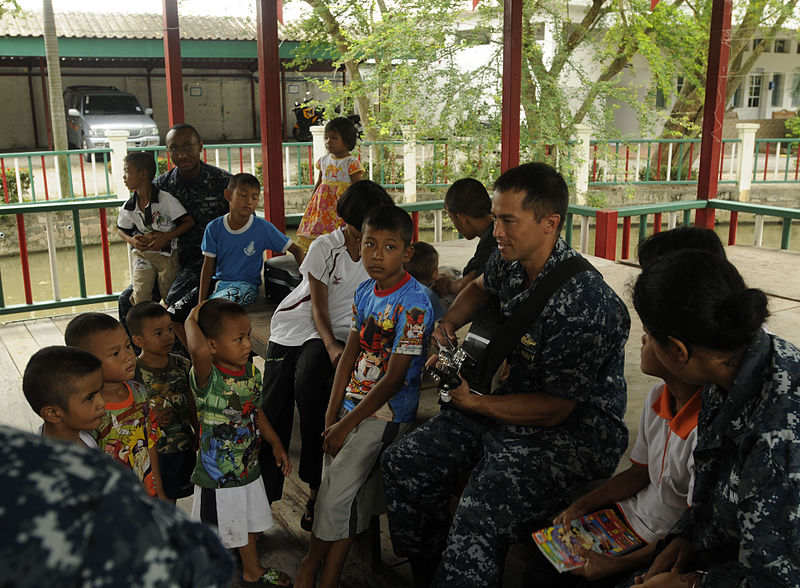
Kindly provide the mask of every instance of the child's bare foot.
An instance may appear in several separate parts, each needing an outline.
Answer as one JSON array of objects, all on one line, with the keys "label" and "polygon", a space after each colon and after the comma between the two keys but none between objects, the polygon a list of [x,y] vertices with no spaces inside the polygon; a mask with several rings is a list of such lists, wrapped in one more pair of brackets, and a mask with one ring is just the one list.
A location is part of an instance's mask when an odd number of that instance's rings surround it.
[{"label": "child's bare foot", "polygon": [[307,555],[302,561],[295,578],[295,588],[314,588],[316,583],[316,577],[319,570],[319,566],[315,566],[309,561],[309,557]]}]

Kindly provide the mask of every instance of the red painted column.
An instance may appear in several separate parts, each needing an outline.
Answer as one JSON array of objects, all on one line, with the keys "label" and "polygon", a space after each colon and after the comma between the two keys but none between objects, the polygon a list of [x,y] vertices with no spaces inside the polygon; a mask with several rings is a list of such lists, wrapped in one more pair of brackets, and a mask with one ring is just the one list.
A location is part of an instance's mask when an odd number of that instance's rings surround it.
[{"label": "red painted column", "polygon": [[522,64],[522,21],[523,17],[522,0],[504,0],[504,13],[503,36],[504,40],[503,57],[502,108],[501,173],[519,165],[520,119],[521,70]]},{"label": "red painted column", "polygon": [[167,87],[168,114],[170,127],[185,121],[180,46],[180,34],[178,20],[177,0],[163,0],[163,8],[165,72]]},{"label": "red painted column", "polygon": [[257,40],[259,83],[260,129],[262,149],[265,217],[281,231],[285,231],[285,217],[282,160],[281,148],[282,144],[280,64],[278,30],[278,0],[257,0]]},{"label": "red painted column", "polygon": [[614,210],[598,210],[596,214],[595,256],[611,260],[615,260],[616,252],[616,239],[617,233],[618,211]]},{"label": "red painted column", "polygon": [[[700,161],[697,194],[698,200],[707,200],[716,197],[718,188],[718,176],[723,126],[730,46],[730,41],[732,0],[713,0],[710,31],[709,49]],[[705,208],[696,210],[695,226],[714,229],[714,208]]]}]

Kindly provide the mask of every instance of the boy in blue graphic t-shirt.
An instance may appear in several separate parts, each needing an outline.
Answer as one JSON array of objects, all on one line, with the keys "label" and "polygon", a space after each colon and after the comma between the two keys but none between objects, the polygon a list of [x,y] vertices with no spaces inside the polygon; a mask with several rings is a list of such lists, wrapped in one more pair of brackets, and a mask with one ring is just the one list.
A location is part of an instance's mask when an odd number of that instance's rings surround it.
[{"label": "boy in blue graphic t-shirt", "polygon": [[310,548],[299,569],[296,580],[296,586],[311,586],[321,567],[320,586],[337,585],[347,554],[356,534],[365,530],[371,515],[383,511],[383,495],[378,464],[382,451],[409,429],[415,417],[418,403],[418,390],[433,325],[431,304],[422,286],[402,268],[414,252],[411,244],[412,222],[408,212],[388,203],[373,209],[365,217],[362,230],[361,260],[370,278],[357,287],[354,299],[352,324],[345,348],[338,362],[326,415],[323,436],[324,463],[321,483],[315,507]]},{"label": "boy in blue graphic t-shirt", "polygon": [[[249,173],[241,173],[232,177],[224,195],[229,204],[229,213],[213,220],[206,227],[201,246],[204,257],[200,278],[198,303],[210,298],[225,297],[244,306],[255,301],[261,281],[264,251],[269,250],[282,253],[289,251],[300,266],[305,254],[301,248],[269,222],[254,215],[259,202],[261,186],[257,178]],[[212,279],[216,282],[214,290],[210,292]]]}]

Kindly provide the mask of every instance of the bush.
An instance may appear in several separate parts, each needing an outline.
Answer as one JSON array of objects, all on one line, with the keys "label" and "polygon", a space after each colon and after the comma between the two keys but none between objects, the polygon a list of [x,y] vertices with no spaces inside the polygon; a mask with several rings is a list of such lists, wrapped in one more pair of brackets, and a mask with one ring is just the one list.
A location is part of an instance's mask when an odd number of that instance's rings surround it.
[{"label": "bush", "polygon": [[[15,168],[5,169],[5,182],[8,192],[8,203],[18,203],[18,195],[16,173]],[[29,191],[31,184],[31,178],[28,172],[20,170],[19,173],[21,185],[21,192],[23,196]],[[5,203],[5,192],[2,195],[2,202]]]},{"label": "bush", "polygon": [[166,158],[162,157],[157,157],[157,176],[164,174],[168,171],[168,163]]}]

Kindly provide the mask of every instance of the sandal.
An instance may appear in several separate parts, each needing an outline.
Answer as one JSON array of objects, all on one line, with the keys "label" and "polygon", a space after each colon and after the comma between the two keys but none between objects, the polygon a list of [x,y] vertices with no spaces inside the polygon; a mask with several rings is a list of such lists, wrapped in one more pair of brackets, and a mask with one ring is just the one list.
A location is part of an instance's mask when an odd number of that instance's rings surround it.
[{"label": "sandal", "polygon": [[301,528],[306,531],[311,532],[312,530],[314,518],[315,499],[309,498],[305,506],[306,510],[301,517],[300,524]]},{"label": "sandal", "polygon": [[267,568],[263,574],[255,582],[246,581],[243,577],[240,580],[240,586],[244,588],[257,588],[265,586],[278,586],[286,588],[291,588],[292,583],[289,577],[286,573],[273,568]]}]

